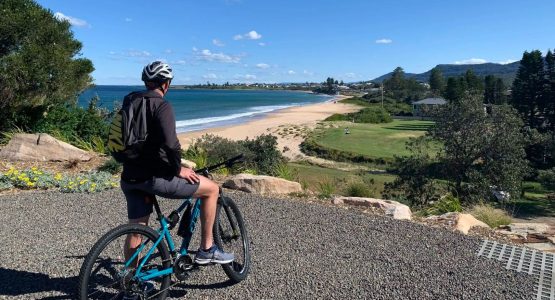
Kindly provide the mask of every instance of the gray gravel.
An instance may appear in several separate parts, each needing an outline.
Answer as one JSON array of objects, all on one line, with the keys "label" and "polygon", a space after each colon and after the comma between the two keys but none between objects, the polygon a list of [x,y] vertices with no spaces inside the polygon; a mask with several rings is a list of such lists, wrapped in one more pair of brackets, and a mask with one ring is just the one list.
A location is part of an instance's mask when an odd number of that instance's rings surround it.
[{"label": "gray gravel", "polygon": [[[534,294],[534,278],[528,275],[505,270],[499,263],[475,256],[481,240],[446,231],[379,216],[369,216],[357,211],[327,205],[291,200],[269,199],[242,193],[231,193],[246,218],[251,241],[252,259],[251,272],[247,280],[239,284],[230,286],[221,268],[216,266],[206,267],[194,273],[187,283],[173,288],[171,298],[209,299],[236,298],[261,299],[304,299],[308,298],[345,299],[531,299]],[[76,288],[78,272],[84,256],[96,240],[109,229],[125,221],[125,206],[120,190],[94,194],[63,194],[56,192],[26,193],[0,197],[0,298],[37,299],[71,299]],[[176,202],[162,201],[166,212],[175,207]]]}]

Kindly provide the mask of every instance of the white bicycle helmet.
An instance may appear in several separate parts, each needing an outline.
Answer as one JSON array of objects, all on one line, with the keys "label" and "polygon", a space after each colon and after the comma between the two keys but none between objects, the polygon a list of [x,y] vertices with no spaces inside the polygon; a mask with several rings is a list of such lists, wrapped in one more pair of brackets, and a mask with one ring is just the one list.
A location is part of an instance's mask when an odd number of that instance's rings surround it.
[{"label": "white bicycle helmet", "polygon": [[154,61],[144,67],[142,74],[142,81],[147,82],[151,82],[162,83],[167,81],[173,79],[173,75],[171,67],[167,64],[160,61]]}]

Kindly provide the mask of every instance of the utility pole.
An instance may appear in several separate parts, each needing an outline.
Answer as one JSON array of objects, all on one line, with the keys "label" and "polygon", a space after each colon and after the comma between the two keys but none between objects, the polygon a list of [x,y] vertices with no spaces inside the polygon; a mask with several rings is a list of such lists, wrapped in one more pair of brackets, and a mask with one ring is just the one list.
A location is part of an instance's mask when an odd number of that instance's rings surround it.
[{"label": "utility pole", "polygon": [[383,102],[384,100],[383,83],[381,85],[381,95],[382,109],[384,105]]}]

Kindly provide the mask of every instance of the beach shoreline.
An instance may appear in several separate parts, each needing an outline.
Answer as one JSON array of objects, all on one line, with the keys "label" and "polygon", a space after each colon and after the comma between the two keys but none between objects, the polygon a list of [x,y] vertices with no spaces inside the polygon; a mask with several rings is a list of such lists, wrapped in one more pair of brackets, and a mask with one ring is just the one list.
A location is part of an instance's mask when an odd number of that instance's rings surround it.
[{"label": "beach shoreline", "polygon": [[[287,158],[294,159],[301,155],[299,145],[303,139],[301,131],[310,130],[316,126],[316,123],[335,113],[347,113],[357,111],[361,108],[355,105],[342,103],[338,101],[346,98],[350,98],[350,96],[339,95],[325,102],[287,108],[267,113],[264,117],[249,121],[245,123],[204,129],[202,130],[178,133],[178,138],[183,149],[187,149],[195,140],[206,134],[211,134],[234,140],[242,140],[248,138],[253,138],[265,134],[274,134],[278,139],[278,147]],[[284,134],[284,128],[293,126],[298,134]]]}]

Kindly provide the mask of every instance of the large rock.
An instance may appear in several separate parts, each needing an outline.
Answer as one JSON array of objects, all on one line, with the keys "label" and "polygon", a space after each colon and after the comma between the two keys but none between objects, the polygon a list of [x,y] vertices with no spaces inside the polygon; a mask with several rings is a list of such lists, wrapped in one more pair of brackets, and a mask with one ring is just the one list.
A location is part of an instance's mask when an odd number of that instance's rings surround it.
[{"label": "large rock", "polygon": [[86,161],[90,160],[91,156],[88,152],[84,151],[64,142],[58,140],[47,134],[15,134],[10,141],[0,152],[0,158],[8,160],[31,161],[74,161],[72,160]]},{"label": "large rock", "polygon": [[461,214],[463,213],[459,214],[458,215],[455,227],[456,229],[457,230],[464,234],[468,234],[469,230],[473,227],[479,227],[490,228],[489,225],[488,225],[481,221],[476,219],[475,217],[470,214]]},{"label": "large rock", "polygon": [[246,174],[238,174],[228,179],[224,182],[223,186],[227,188],[239,190],[251,193],[264,194],[287,194],[297,192],[302,192],[302,188],[299,183],[290,181],[283,179],[269,176]]},{"label": "large rock", "polygon": [[483,222],[478,220],[473,216],[469,214],[465,214],[457,212],[450,212],[442,215],[438,215],[430,216],[426,218],[426,222],[430,224],[442,224],[447,227],[452,228],[464,234],[468,234],[469,230],[474,227],[478,227],[491,228]]},{"label": "large rock", "polygon": [[332,201],[332,203],[337,204],[345,204],[349,205],[369,207],[378,208],[382,210],[386,215],[391,215],[395,219],[400,219],[411,220],[412,214],[410,209],[408,206],[395,201],[378,199],[373,198],[351,197],[335,197]]}]

